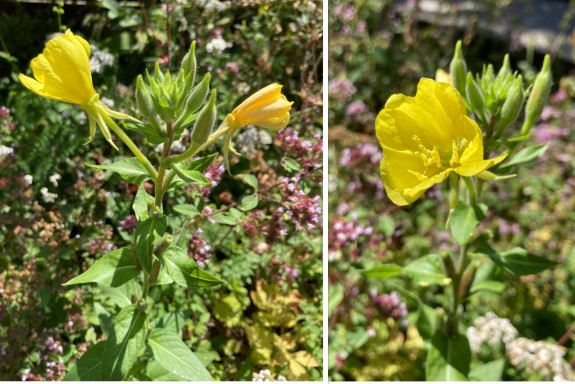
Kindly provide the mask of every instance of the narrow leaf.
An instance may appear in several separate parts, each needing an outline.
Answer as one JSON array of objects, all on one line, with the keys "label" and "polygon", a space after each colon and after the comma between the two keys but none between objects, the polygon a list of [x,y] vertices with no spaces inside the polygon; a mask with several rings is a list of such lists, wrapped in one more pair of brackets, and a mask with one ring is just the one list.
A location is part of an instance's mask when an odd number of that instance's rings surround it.
[{"label": "narrow leaf", "polygon": [[426,368],[426,381],[467,381],[467,377],[470,368],[471,352],[467,338],[461,335],[457,335],[452,338],[445,335],[442,331],[438,331],[431,340],[431,347],[427,357]]},{"label": "narrow leaf", "polygon": [[105,340],[91,346],[82,356],[68,371],[62,381],[100,381],[101,379],[102,356],[105,350]]},{"label": "narrow leaf", "polygon": [[211,381],[212,377],[196,356],[177,335],[163,329],[158,328],[153,330],[149,338],[148,343],[153,352],[155,360],[169,372],[190,381]]},{"label": "narrow leaf", "polygon": [[102,165],[95,165],[85,164],[88,166],[95,169],[100,170],[110,170],[115,172],[119,174],[123,179],[132,184],[141,184],[142,182],[151,178],[146,169],[134,156],[130,158],[125,158],[119,161],[110,164]]},{"label": "narrow leaf", "polygon": [[452,280],[446,276],[443,271],[443,265],[442,256],[438,254],[431,254],[417,259],[406,266],[404,268],[405,273],[414,279],[415,282],[422,286],[426,286],[431,284],[448,285]]},{"label": "narrow leaf", "polygon": [[135,305],[130,305],[122,309],[115,319],[113,331],[110,336],[106,341],[102,364],[102,380],[110,380],[117,381],[125,379],[131,368],[145,344],[145,340],[148,329],[148,321],[145,313],[137,309]]},{"label": "narrow leaf", "polygon": [[136,228],[134,238],[136,251],[138,259],[143,267],[149,274],[151,270],[153,253],[153,244],[163,236],[167,226],[167,219],[165,215],[160,218],[155,218],[151,217],[143,221],[138,222]]},{"label": "narrow leaf", "polygon": [[501,173],[504,173],[513,166],[519,164],[523,164],[535,161],[539,158],[544,155],[550,143],[546,143],[544,144],[536,145],[525,148],[520,151],[512,157],[499,168]]},{"label": "narrow leaf", "polygon": [[450,218],[449,225],[452,235],[458,244],[463,246],[468,242],[472,235],[475,228],[479,223],[474,209],[468,205],[461,201],[459,201]]},{"label": "narrow leaf", "polygon": [[192,170],[187,170],[179,167],[174,164],[173,163],[172,168],[181,179],[189,184],[200,185],[211,185],[211,181],[206,178],[201,172]]},{"label": "narrow leaf", "polygon": [[210,287],[219,285],[226,282],[200,269],[192,259],[180,248],[172,244],[163,255],[169,276],[178,284],[185,287]]},{"label": "narrow leaf", "polygon": [[93,264],[88,270],[63,285],[69,285],[94,282],[107,286],[114,287],[119,287],[140,274],[140,270],[136,264],[129,248],[122,248],[107,254]]},{"label": "narrow leaf", "polygon": [[385,279],[390,278],[402,273],[403,269],[398,266],[390,264],[385,264],[378,266],[369,270],[361,272],[368,277],[373,277],[381,279]]},{"label": "narrow leaf", "polygon": [[142,184],[138,190],[135,197],[132,207],[134,211],[136,219],[140,222],[149,218],[147,200],[153,197],[147,193],[143,184]]},{"label": "narrow leaf", "polygon": [[189,171],[197,171],[203,174],[211,164],[213,160],[217,154],[212,154],[207,156],[197,159],[192,160],[180,166],[181,169]]}]

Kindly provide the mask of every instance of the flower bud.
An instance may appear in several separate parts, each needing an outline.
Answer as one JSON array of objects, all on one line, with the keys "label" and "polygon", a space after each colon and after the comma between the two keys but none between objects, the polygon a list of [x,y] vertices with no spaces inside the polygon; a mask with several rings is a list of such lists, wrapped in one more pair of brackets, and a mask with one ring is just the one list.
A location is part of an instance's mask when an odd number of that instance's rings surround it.
[{"label": "flower bud", "polygon": [[217,110],[215,102],[217,93],[215,88],[212,92],[210,99],[207,105],[201,110],[194,126],[193,131],[191,135],[191,139],[193,144],[203,144],[208,138],[215,122]]},{"label": "flower bud", "polygon": [[466,73],[466,65],[461,53],[461,40],[459,40],[456,45],[454,56],[450,64],[450,74],[452,83],[455,88],[463,95],[465,95]]},{"label": "flower bud", "polygon": [[542,113],[543,109],[547,102],[550,92],[552,81],[552,76],[550,68],[550,56],[547,54],[544,59],[543,67],[537,76],[534,83],[528,99],[527,101],[525,113],[525,121],[520,134],[525,135]]},{"label": "flower bud", "polygon": [[136,100],[137,106],[141,113],[149,120],[154,119],[155,113],[154,104],[151,96],[144,83],[142,76],[138,75],[137,79],[136,96]]},{"label": "flower bud", "polygon": [[201,83],[196,86],[190,94],[187,99],[184,107],[180,115],[176,121],[174,125],[174,131],[176,132],[176,136],[178,136],[188,123],[186,123],[190,116],[194,113],[200,108],[204,101],[209,91],[210,87],[209,85],[211,77],[210,73],[207,73]]},{"label": "flower bud", "polygon": [[509,61],[509,54],[504,55],[504,60],[502,66],[499,71],[496,80],[501,84],[504,82],[508,75],[511,75],[512,73]]},{"label": "flower bud", "polygon": [[524,99],[524,93],[522,85],[522,78],[520,74],[512,85],[510,90],[507,92],[507,96],[501,110],[501,116],[497,126],[496,137],[499,137],[505,128],[514,122],[518,117],[522,107]]},{"label": "flower bud", "polygon": [[173,241],[173,236],[171,235],[167,235],[157,242],[154,246],[153,253],[157,256],[161,256],[168,248],[172,243]]},{"label": "flower bud", "polygon": [[163,83],[165,79],[164,75],[160,69],[159,67],[159,63],[156,62],[154,70],[154,77],[155,81],[159,84],[161,84]]},{"label": "flower bud", "polygon": [[468,102],[472,108],[475,115],[482,120],[485,121],[484,107],[483,100],[483,95],[480,89],[474,80],[472,74],[468,72],[466,80],[466,93]]},{"label": "flower bud", "polygon": [[195,46],[197,42],[193,41],[190,48],[188,52],[184,57],[182,61],[182,65],[181,69],[183,72],[187,80],[189,74],[190,76],[189,84],[193,85],[195,78],[196,71],[196,67]]},{"label": "flower bud", "polygon": [[200,108],[204,101],[209,91],[210,87],[210,83],[211,77],[210,73],[207,73],[202,81],[198,86],[193,89],[191,93],[186,100],[186,103],[184,109],[184,114],[188,115],[195,112]]}]

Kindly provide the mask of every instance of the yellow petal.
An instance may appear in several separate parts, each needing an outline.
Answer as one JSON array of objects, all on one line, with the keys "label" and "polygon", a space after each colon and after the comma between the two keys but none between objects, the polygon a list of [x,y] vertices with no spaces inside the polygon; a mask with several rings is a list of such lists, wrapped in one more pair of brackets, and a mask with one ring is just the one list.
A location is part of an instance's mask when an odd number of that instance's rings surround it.
[{"label": "yellow petal", "polygon": [[56,100],[79,104],[88,102],[96,92],[93,87],[89,63],[89,44],[82,38],[74,35],[68,30],[65,34],[54,37],[47,43],[43,52],[31,61],[31,66],[36,83],[26,76],[20,76],[22,84],[40,96]]},{"label": "yellow petal", "polygon": [[275,117],[268,119],[267,120],[258,122],[256,125],[261,127],[273,130],[281,130],[285,128],[288,124],[290,120],[290,115],[289,113],[285,113],[284,115],[279,117]]},{"label": "yellow petal", "polygon": [[472,162],[464,164],[452,170],[462,176],[466,176],[468,177],[477,175],[489,168],[503,161],[507,156],[507,154],[494,158],[486,160],[482,160],[478,162]]},{"label": "yellow petal", "polygon": [[238,106],[234,110],[234,112],[238,110],[244,110],[250,108],[256,108],[258,105],[267,103],[267,102],[276,100],[281,94],[282,85],[275,83],[267,86],[258,91],[249,97]]}]

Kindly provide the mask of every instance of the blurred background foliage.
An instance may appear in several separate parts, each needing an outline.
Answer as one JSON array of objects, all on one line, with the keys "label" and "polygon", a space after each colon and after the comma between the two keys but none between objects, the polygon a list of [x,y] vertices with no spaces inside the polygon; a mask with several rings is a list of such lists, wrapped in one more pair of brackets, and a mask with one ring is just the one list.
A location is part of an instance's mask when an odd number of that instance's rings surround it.
[{"label": "blurred background foliage", "polygon": [[[92,344],[106,337],[112,317],[136,285],[104,290],[94,286],[64,287],[60,284],[84,271],[103,254],[126,245],[133,234],[135,223],[131,206],[138,186],[128,184],[115,175],[85,167],[130,154],[121,147],[118,153],[99,135],[87,146],[88,126],[85,114],[75,106],[43,99],[26,90],[17,80],[18,72],[30,74],[29,61],[40,52],[51,35],[69,28],[92,43],[91,69],[95,88],[108,105],[136,116],[134,97],[136,75],[152,69],[155,62],[175,70],[193,40],[197,40],[198,77],[212,72],[212,87],[218,88],[219,121],[247,96],[273,81],[284,85],[283,92],[294,103],[289,128],[279,133],[247,127],[234,138],[236,149],[245,156],[232,158],[230,175],[224,170],[218,142],[205,152],[218,154],[206,174],[213,184],[207,187],[189,187],[169,194],[166,206],[185,205],[189,208],[181,218],[170,223],[174,228],[185,225],[189,256],[206,269],[230,283],[224,288],[189,291],[156,285],[150,294],[170,298],[156,305],[157,317],[176,311],[177,315],[162,318],[176,327],[216,380],[322,379],[322,264],[321,257],[322,101],[322,2],[318,0],[268,1],[127,1],[104,0],[83,2],[1,2],[0,11],[0,380],[55,380],[63,377],[68,366]],[[137,132],[128,133],[155,161],[157,148]],[[140,380],[170,379],[151,363]]]},{"label": "blurred background foliage", "polygon": [[[550,103],[535,127],[531,141],[540,144],[550,142],[546,155],[527,167],[521,168],[516,178],[495,183],[483,196],[491,212],[483,225],[494,234],[493,243],[503,250],[518,245],[563,265],[539,275],[513,278],[487,266],[482,272],[501,283],[473,295],[462,320],[462,332],[471,327],[478,318],[492,312],[510,321],[520,337],[556,345],[564,356],[559,360],[575,364],[573,328],[575,303],[573,299],[575,255],[573,215],[575,203],[575,133],[573,43],[575,3],[566,1],[544,2],[525,0],[493,1],[422,1],[329,0],[329,194],[338,198],[329,198],[329,378],[335,380],[424,380],[427,343],[421,336],[426,332],[416,321],[423,302],[434,307],[442,307],[443,287],[420,285],[408,278],[383,281],[362,276],[361,271],[387,262],[403,266],[427,254],[441,251],[458,252],[444,228],[448,212],[448,184],[431,187],[419,201],[406,207],[395,206],[387,197],[379,176],[380,148],[375,135],[374,120],[390,95],[400,92],[413,97],[420,77],[434,78],[438,68],[448,71],[456,40],[461,39],[468,69],[477,74],[484,64],[492,63],[498,70],[506,53],[510,53],[512,69],[520,71],[528,85],[541,65],[544,53],[552,53],[554,82]],[[481,352],[473,353],[472,368],[487,363],[496,362],[482,379],[501,380],[553,380],[555,371],[542,369],[550,362],[534,360],[540,366],[537,370],[523,357],[515,360],[505,353],[504,342],[496,337],[492,347],[484,343]],[[528,33],[537,31],[529,22],[536,16],[545,21],[553,32],[543,44],[545,51],[539,50],[540,42]]]}]

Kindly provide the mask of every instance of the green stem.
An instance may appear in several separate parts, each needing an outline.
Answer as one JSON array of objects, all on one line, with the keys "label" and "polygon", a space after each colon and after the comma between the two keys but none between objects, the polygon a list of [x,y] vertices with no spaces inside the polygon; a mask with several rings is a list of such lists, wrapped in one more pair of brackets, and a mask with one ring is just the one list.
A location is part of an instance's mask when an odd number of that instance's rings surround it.
[{"label": "green stem", "polygon": [[157,172],[145,155],[141,152],[135,144],[115,122],[106,114],[102,113],[102,116],[106,122],[111,128],[114,132],[128,147],[144,167],[145,167],[152,178],[157,178],[158,174]]},{"label": "green stem", "polygon": [[474,183],[471,177],[463,177],[464,181],[466,184],[469,193],[468,194],[469,199],[468,203],[472,205],[474,205],[477,203],[476,198],[476,191]]}]

